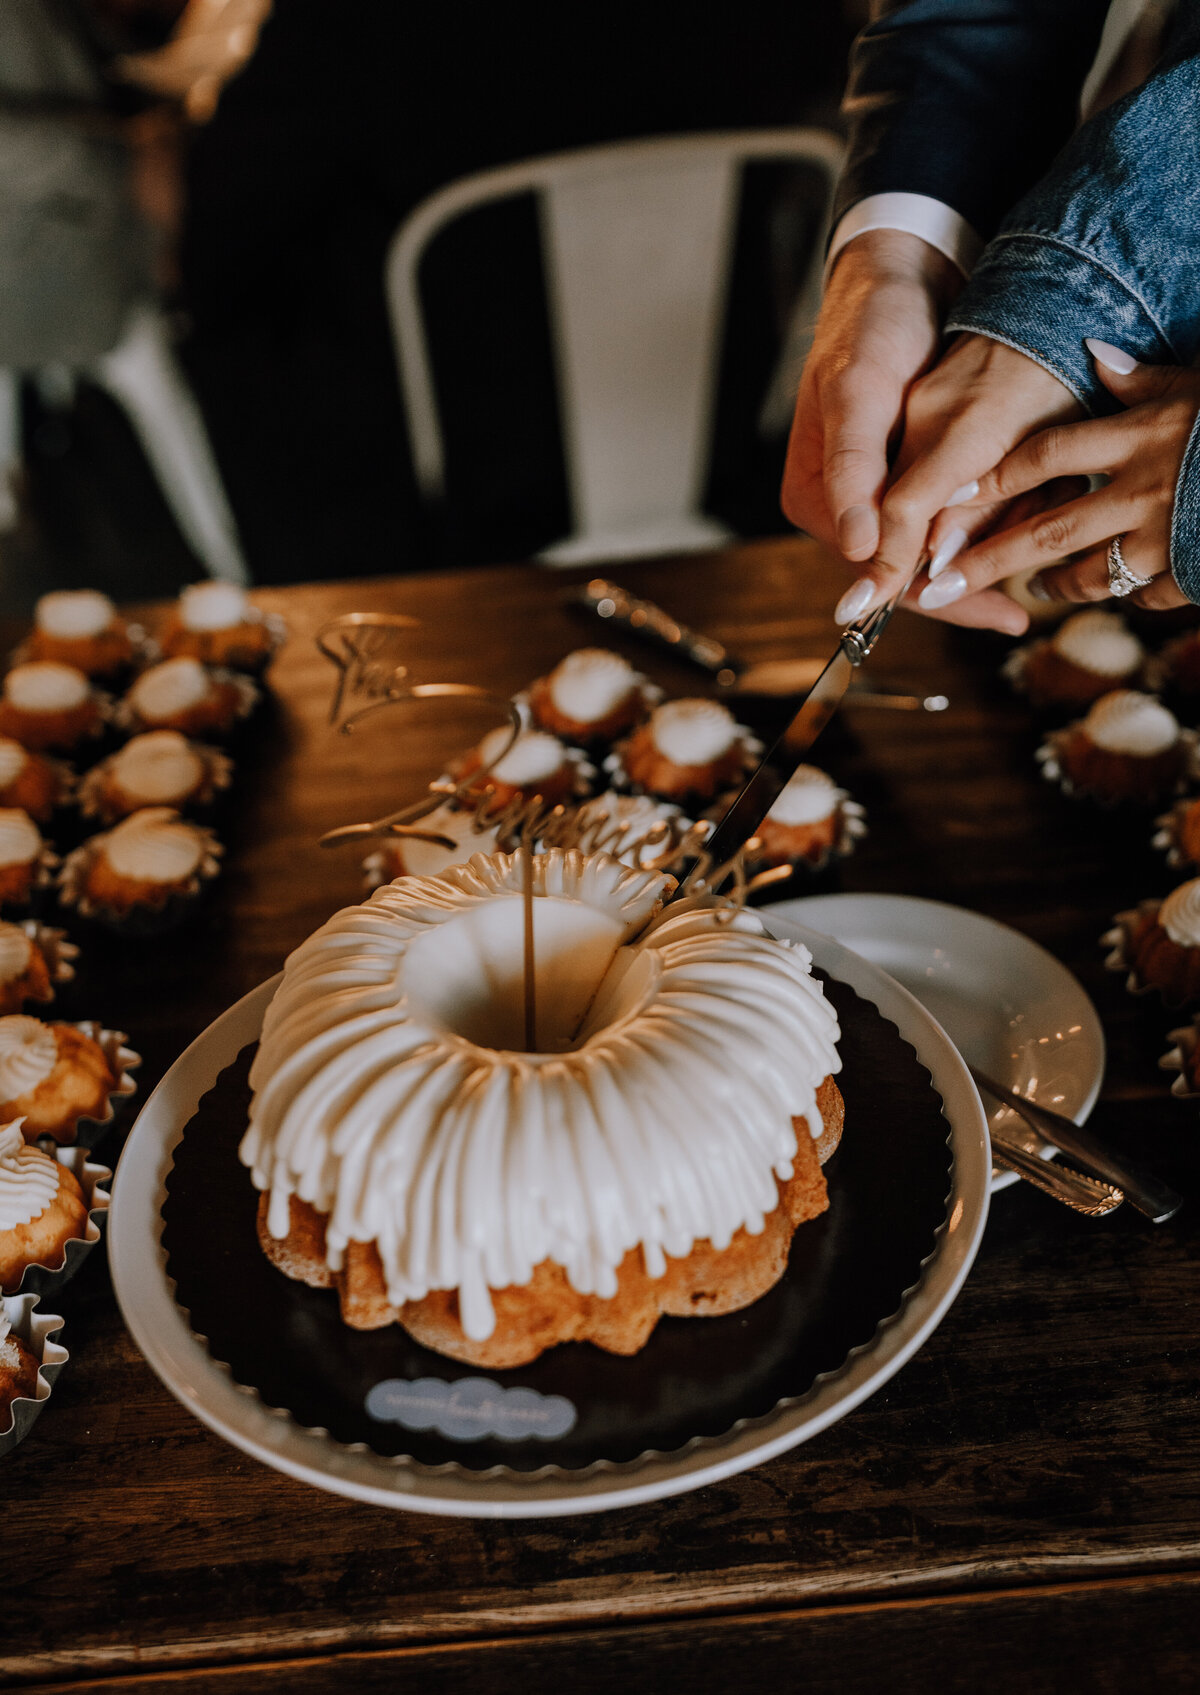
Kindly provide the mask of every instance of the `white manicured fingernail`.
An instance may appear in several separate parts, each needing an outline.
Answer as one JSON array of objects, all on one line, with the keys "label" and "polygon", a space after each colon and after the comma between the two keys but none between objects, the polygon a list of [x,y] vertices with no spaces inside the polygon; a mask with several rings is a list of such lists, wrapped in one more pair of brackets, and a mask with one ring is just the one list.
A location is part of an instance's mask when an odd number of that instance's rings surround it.
[{"label": "white manicured fingernail", "polygon": [[925,610],[939,609],[952,603],[960,598],[967,592],[968,584],[964,575],[956,569],[948,569],[934,582],[930,582],[919,596],[918,603],[919,607]]},{"label": "white manicured fingernail", "polygon": [[1043,582],[1040,573],[1030,577],[1025,584],[1025,591],[1032,598],[1040,602],[1049,604],[1055,602],[1055,597]]},{"label": "white manicured fingernail", "polygon": [[869,578],[861,578],[843,595],[834,612],[835,622],[841,625],[847,624],[863,614],[873,603],[879,591],[875,582]]},{"label": "white manicured fingernail", "polygon": [[972,501],[977,495],[979,491],[979,482],[975,480],[964,484],[955,490],[948,498],[945,503],[945,507],[952,507]]},{"label": "white manicured fingernail", "polygon": [[928,574],[930,581],[937,579],[956,556],[961,552],[968,539],[967,531],[956,527],[947,534],[928,566]]},{"label": "white manicured fingernail", "polygon": [[1123,349],[1099,339],[1084,337],[1084,344],[1095,360],[1104,367],[1118,374],[1124,375],[1129,374],[1138,368],[1139,361]]}]

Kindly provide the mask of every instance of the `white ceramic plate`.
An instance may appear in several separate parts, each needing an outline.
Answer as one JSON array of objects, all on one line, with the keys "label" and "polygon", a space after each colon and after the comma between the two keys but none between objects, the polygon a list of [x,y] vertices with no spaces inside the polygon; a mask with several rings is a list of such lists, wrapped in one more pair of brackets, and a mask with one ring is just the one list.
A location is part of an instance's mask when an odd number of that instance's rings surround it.
[{"label": "white ceramic plate", "polygon": [[[781,902],[769,908],[772,920],[782,916],[826,933],[888,972],[926,1007],[968,1061],[1000,1083],[1083,1124],[1099,1095],[1105,1067],[1105,1039],[1096,1010],[1078,980],[1054,957],[1019,932],[967,909],[929,900],[882,894],[833,894]],[[1005,1108],[989,1103],[989,1125],[1003,1120],[1031,1147],[1048,1158],[1055,1152]],[[1015,1173],[996,1170],[992,1188],[1000,1189],[1018,1181]]]},{"label": "white ceramic plate", "polygon": [[814,1435],[850,1411],[891,1377],[919,1348],[950,1307],[971,1265],[986,1223],[991,1159],[983,1110],[960,1055],[916,1000],[872,965],[830,939],[772,916],[772,926],[806,941],[817,963],[873,1002],[899,1029],[929,1070],[951,1126],[952,1188],[947,1218],[921,1277],[896,1314],[882,1321],[872,1339],[802,1397],[717,1439],[698,1440],[670,1455],[655,1454],[626,1465],[601,1465],[579,1474],[470,1473],[454,1465],[432,1468],[378,1457],[367,1449],[345,1447],[266,1408],[253,1393],[240,1389],[193,1335],[173,1298],[161,1245],[161,1207],[175,1146],[202,1096],[246,1044],[256,1039],[277,978],[236,1003],[184,1052],[146,1103],[130,1134],[114,1181],[109,1230],[109,1255],[116,1294],[132,1336],[164,1383],[195,1416],[235,1446],[295,1478],[369,1503],[436,1513],[499,1518],[553,1516],[647,1502],[703,1486],[771,1458]]}]

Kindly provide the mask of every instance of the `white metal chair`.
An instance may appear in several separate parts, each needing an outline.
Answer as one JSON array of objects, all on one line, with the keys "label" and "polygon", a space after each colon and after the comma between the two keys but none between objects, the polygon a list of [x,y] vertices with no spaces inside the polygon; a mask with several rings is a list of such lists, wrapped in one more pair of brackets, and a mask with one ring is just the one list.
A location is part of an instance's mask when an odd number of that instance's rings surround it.
[{"label": "white metal chair", "polygon": [[[752,161],[803,161],[822,172],[827,213],[844,150],[835,136],[820,129],[798,128],[718,133],[630,142],[552,155],[463,178],[431,196],[410,214],[391,243],[386,266],[386,288],[418,486],[428,500],[444,497],[444,447],[419,290],[419,265],[430,240],[451,220],[488,203],[530,193],[537,195],[574,533],[541,553],[543,563],[566,566],[604,559],[708,548],[730,539],[728,529],[699,511],[707,466],[714,394],[742,166]],[[802,297],[811,303],[817,291],[823,244],[818,241]]]},{"label": "white metal chair", "polygon": [[[182,533],[210,576],[246,585],[250,580],[232,515],[199,408],[172,349],[167,325],[161,312],[149,303],[132,310],[118,345],[80,373],[104,388],[125,410]],[[19,387],[15,372],[0,370],[0,530],[16,523],[15,474],[20,462]],[[69,399],[72,373],[29,373],[65,378],[64,400]]]}]

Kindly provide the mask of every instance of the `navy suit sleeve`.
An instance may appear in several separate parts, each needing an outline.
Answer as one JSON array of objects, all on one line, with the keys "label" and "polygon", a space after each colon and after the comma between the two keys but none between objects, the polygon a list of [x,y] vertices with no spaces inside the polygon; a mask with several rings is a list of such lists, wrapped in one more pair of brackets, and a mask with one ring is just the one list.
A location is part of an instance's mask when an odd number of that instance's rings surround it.
[{"label": "navy suit sleeve", "polygon": [[1043,173],[1076,124],[1079,93],[1097,48],[1109,0],[876,0],[873,20],[859,37],[852,52],[844,111],[849,123],[849,155],[836,200],[833,224],[855,203],[878,192],[901,191],[927,195],[951,206],[986,240],[1007,211]]}]

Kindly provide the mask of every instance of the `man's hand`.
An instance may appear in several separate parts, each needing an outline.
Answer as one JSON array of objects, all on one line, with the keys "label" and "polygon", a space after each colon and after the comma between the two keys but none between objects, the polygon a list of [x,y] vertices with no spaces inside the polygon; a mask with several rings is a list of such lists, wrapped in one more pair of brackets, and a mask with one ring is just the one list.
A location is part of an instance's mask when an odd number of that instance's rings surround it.
[{"label": "man's hand", "polygon": [[838,612],[848,622],[882,601],[915,571],[926,549],[931,554],[930,579],[915,601],[923,611],[942,611],[952,622],[988,625],[1018,634],[1025,621],[1010,601],[993,590],[967,598],[965,578],[951,563],[957,553],[997,519],[1003,507],[993,504],[964,516],[958,505],[976,498],[978,484],[1026,435],[1082,416],[1082,408],[1065,385],[1029,357],[985,336],[961,336],[932,370],[912,386],[906,410],[904,435],[892,483],[883,501],[878,545],[870,570],[846,593]]},{"label": "man's hand", "polygon": [[954,264],[921,238],[898,231],[870,231],[856,237],[838,254],[800,386],[782,488],[782,506],[787,517],[806,532],[838,548],[853,563],[871,559],[878,545],[880,504],[887,481],[889,448],[898,440],[908,388],[937,356],[941,320],[964,281]]}]

